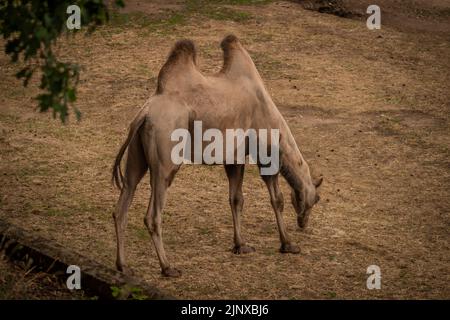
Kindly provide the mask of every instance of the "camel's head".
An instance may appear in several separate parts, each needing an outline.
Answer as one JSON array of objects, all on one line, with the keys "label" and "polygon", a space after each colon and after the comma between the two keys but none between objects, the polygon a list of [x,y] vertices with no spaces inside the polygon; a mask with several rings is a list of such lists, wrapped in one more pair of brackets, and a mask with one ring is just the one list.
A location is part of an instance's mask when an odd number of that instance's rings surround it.
[{"label": "camel's head", "polygon": [[305,188],[304,190],[300,191],[292,189],[291,198],[292,203],[297,214],[297,221],[298,225],[302,230],[306,227],[312,208],[320,199],[318,192],[318,190],[324,178],[321,177],[313,182],[313,188]]}]

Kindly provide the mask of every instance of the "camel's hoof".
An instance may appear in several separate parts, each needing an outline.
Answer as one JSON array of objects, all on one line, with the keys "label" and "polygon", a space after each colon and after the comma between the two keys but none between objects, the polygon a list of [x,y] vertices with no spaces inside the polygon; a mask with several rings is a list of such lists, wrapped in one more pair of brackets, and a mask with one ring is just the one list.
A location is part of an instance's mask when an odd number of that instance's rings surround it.
[{"label": "camel's hoof", "polygon": [[236,254],[246,254],[250,253],[255,252],[255,248],[254,248],[250,246],[242,245],[240,246],[235,246],[232,250],[233,253]]},{"label": "camel's hoof", "polygon": [[298,254],[300,253],[300,249],[299,247],[295,245],[290,243],[285,243],[287,244],[282,244],[280,248],[280,252],[283,253],[287,253]]},{"label": "camel's hoof", "polygon": [[162,275],[166,277],[171,277],[175,278],[176,277],[180,277],[182,274],[183,273],[179,270],[175,268],[169,267],[162,269]]},{"label": "camel's hoof", "polygon": [[132,269],[126,266],[120,265],[116,265],[117,270],[125,274],[125,275],[132,276],[134,275],[134,273]]}]

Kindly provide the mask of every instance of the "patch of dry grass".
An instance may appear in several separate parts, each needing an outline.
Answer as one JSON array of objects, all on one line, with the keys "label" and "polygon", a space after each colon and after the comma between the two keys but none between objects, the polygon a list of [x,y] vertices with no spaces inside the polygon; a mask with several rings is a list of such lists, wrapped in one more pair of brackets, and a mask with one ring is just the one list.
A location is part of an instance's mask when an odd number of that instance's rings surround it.
[{"label": "patch of dry grass", "polygon": [[87,299],[81,291],[71,291],[54,276],[50,276],[42,272],[34,272],[33,269],[28,269],[8,261],[7,259],[0,254],[0,300],[50,300],[83,299]]}]

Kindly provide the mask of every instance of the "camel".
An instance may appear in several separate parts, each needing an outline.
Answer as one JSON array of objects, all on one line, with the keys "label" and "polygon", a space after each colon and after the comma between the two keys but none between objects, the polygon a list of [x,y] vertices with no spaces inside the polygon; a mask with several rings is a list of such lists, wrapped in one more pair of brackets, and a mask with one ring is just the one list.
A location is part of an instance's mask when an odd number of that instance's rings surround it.
[{"label": "camel", "polygon": [[[202,120],[203,129],[216,128],[224,133],[227,128],[258,129],[278,129],[280,133],[279,142],[280,169],[274,175],[260,175],[268,188],[271,204],[275,213],[281,243],[280,252],[296,254],[300,252],[299,247],[292,243],[287,233],[282,214],[284,202],[278,181],[279,173],[285,178],[291,189],[291,201],[296,212],[298,225],[301,229],[305,228],[313,206],[319,201],[318,190],[323,178],[313,179],[308,164],[304,159],[286,122],[272,100],[250,56],[236,36],[228,34],[221,43],[224,61],[222,69],[216,74],[208,76],[202,74],[197,67],[195,44],[190,40],[181,40],[176,43],[167,60],[159,72],[156,92],[142,107],[130,125],[128,135],[116,157],[113,169],[113,181],[120,190],[120,196],[113,215],[117,239],[117,253],[116,266],[119,271],[129,272],[125,263],[124,234],[127,223],[127,212],[133,198],[136,187],[146,172],[150,170],[151,188],[151,195],[147,212],[144,221],[154,244],[163,276],[176,277],[181,276],[181,271],[171,266],[167,258],[163,243],[161,222],[168,189],[181,165],[171,162],[171,151],[175,143],[170,138],[173,131],[180,128],[192,131],[193,121]],[[241,215],[244,203],[242,188],[245,164],[225,164],[224,168],[229,182],[229,201],[232,214],[234,230],[234,245],[232,252],[236,254],[244,254],[254,252],[254,248],[247,245],[241,234]],[[127,149],[126,170],[122,174],[121,161]]]}]

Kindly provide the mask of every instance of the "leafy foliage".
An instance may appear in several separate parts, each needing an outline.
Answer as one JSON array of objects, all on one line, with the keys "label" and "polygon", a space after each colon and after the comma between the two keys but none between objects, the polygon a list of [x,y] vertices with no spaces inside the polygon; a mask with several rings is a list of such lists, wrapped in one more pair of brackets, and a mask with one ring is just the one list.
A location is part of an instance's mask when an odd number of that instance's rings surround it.
[{"label": "leafy foliage", "polygon": [[120,299],[139,300],[147,300],[148,296],[144,294],[142,289],[137,287],[130,287],[127,285],[123,286],[125,287],[110,286],[112,297],[115,299]]},{"label": "leafy foliage", "polygon": [[[55,118],[58,114],[64,123],[68,115],[68,108],[76,99],[76,88],[79,78],[79,66],[73,63],[60,61],[52,51],[52,47],[62,33],[76,32],[76,29],[70,31],[66,27],[66,22],[69,16],[66,11],[69,6],[75,4],[81,8],[81,28],[87,27],[89,32],[93,31],[95,27],[106,22],[109,16],[108,9],[103,0],[80,0],[76,1],[70,0],[3,0],[0,4],[0,32],[7,41],[5,47],[6,54],[10,55],[12,62],[18,62],[22,56],[25,66],[15,76],[23,81],[23,85],[27,86],[31,77],[39,67],[42,73],[40,87],[43,91],[37,98],[39,108],[41,112],[52,109]],[[122,0],[116,0],[115,5],[123,7]],[[80,119],[80,112],[74,107],[76,117]]]}]

